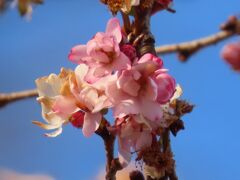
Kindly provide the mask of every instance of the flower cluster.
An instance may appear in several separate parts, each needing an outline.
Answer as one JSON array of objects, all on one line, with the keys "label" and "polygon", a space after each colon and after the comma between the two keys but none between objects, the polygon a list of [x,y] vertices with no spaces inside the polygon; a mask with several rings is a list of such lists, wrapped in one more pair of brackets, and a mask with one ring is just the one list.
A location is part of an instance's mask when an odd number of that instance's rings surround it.
[{"label": "flower cluster", "polygon": [[167,70],[163,68],[163,61],[158,57],[152,54],[148,53],[140,57],[137,56],[136,49],[124,39],[118,19],[112,17],[109,21],[105,32],[99,32],[85,45],[78,45],[72,48],[69,57],[71,62],[78,64],[74,71],[70,70],[62,69],[59,75],[53,74],[36,80],[39,96],[37,100],[42,104],[42,116],[46,120],[47,124],[35,121],[34,123],[45,129],[50,130],[57,130],[46,135],[53,138],[62,132],[62,125],[69,123],[78,128],[82,128],[84,136],[89,137],[98,129],[102,119],[108,109],[112,110],[114,118],[114,122],[112,126],[107,127],[109,131],[117,136],[119,145],[119,157],[121,164],[126,165],[130,161],[131,155],[131,151],[138,151],[144,148],[151,146],[153,136],[157,134],[159,128],[165,128],[169,126],[164,117],[164,112],[172,113],[172,110],[168,103],[177,98],[181,95],[179,88],[176,85],[174,78],[168,74]]}]

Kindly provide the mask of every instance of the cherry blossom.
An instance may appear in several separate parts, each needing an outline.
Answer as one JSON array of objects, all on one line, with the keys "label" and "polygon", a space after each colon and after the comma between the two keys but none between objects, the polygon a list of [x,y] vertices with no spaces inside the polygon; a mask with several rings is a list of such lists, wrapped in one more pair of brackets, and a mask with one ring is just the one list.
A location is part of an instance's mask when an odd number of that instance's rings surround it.
[{"label": "cherry blossom", "polygon": [[[61,133],[63,124],[71,123],[75,128],[81,128],[84,136],[89,137],[100,127],[105,111],[110,109],[113,113],[114,123],[107,126],[108,131],[115,134],[118,140],[119,154],[119,159],[122,166],[126,166],[130,162],[132,152],[136,152],[141,151],[152,145],[152,139],[157,135],[160,128],[167,128],[169,125],[165,118],[165,114],[173,114],[174,109],[170,106],[181,94],[181,88],[177,86],[174,78],[168,74],[168,70],[164,68],[162,59],[149,52],[140,57],[137,53],[137,48],[132,45],[122,33],[119,21],[115,18],[111,18],[108,23],[105,32],[99,32],[85,45],[78,45],[73,47],[69,55],[69,60],[77,64],[75,71],[62,69],[59,75],[52,74],[47,77],[40,78],[36,80],[39,96],[38,100],[42,106],[42,115],[47,124],[35,121],[34,123],[43,128],[49,130],[58,129],[52,133],[46,133],[47,136],[54,137]],[[140,1],[128,1],[130,6],[138,5]]]},{"label": "cherry blossom", "polygon": [[120,50],[119,43],[121,42],[122,38],[121,28],[118,19],[113,18],[109,20],[107,25],[106,32],[100,32],[95,35],[86,45],[78,45],[73,47],[69,55],[69,59],[73,62],[78,63],[78,64],[83,63],[87,64],[90,68],[90,72],[91,76],[100,77],[110,74],[114,71],[116,71],[128,68],[130,65],[130,61],[128,57]]},{"label": "cherry blossom", "polygon": [[68,119],[71,115],[73,113],[79,110],[79,109],[75,104],[75,99],[72,94],[71,94],[69,89],[70,85],[69,82],[70,74],[73,73],[71,70],[62,69],[59,75],[53,74],[52,74],[47,77],[43,77],[36,80],[36,83],[38,91],[39,96],[37,99],[40,104],[41,104],[42,108],[42,115],[44,119],[48,124],[44,124],[35,120],[33,123],[47,130],[50,130],[57,129],[57,130],[51,133],[47,133],[44,135],[51,137],[55,137],[61,133],[62,131],[62,125],[68,122]]},{"label": "cherry blossom", "polygon": [[129,116],[125,118],[121,118],[116,120],[115,125],[115,131],[117,131],[118,137],[118,146],[119,146],[118,150],[119,158],[120,162],[124,167],[128,165],[131,159],[131,156],[132,152],[137,152],[144,149],[145,148],[151,146],[152,142],[152,128],[141,115],[136,115],[132,116]]},{"label": "cherry blossom", "polygon": [[113,111],[115,118],[121,118],[127,115],[142,114],[146,118],[152,121],[161,121],[162,119],[161,103],[166,102],[171,98],[174,92],[175,88],[175,82],[173,78],[165,73],[160,71],[166,71],[163,69],[161,69],[162,65],[162,60],[150,54],[147,54],[140,58],[137,64],[133,65],[131,69],[123,70],[118,76],[117,81],[110,81],[107,86],[106,93],[114,105]]}]

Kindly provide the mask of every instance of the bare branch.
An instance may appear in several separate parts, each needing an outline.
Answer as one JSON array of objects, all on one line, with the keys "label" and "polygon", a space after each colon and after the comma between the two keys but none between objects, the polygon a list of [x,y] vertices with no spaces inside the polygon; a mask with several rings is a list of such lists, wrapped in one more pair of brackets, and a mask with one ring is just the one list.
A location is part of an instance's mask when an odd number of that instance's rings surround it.
[{"label": "bare branch", "polygon": [[165,45],[157,47],[156,46],[156,51],[158,55],[170,53],[178,53],[179,59],[183,61],[185,61],[192,55],[202,48],[207,47],[211,45],[215,45],[215,44],[240,33],[240,21],[234,16],[230,16],[232,17],[229,17],[228,21],[221,26],[221,31],[209,36],[191,41],[189,42],[185,42],[177,44]]},{"label": "bare branch", "polygon": [[0,108],[3,107],[9,103],[14,102],[18,100],[29,98],[36,97],[37,95],[37,90],[35,89],[31,90],[26,90],[18,92],[6,93],[0,93]]}]

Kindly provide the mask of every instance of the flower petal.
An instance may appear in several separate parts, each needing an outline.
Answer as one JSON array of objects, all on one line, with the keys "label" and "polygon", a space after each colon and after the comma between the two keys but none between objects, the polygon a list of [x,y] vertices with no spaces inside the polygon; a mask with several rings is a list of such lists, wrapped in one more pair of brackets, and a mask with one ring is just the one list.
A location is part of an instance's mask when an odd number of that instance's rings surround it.
[{"label": "flower petal", "polygon": [[100,113],[90,113],[86,112],[84,118],[83,128],[82,131],[84,136],[89,137],[97,130],[100,124],[102,118],[102,114]]},{"label": "flower petal", "polygon": [[140,111],[143,115],[143,116],[152,121],[160,121],[162,118],[163,112],[162,114],[162,109],[160,104],[153,101],[150,101],[146,99],[145,100],[143,99],[141,103],[142,103],[140,107]]},{"label": "flower petal", "polygon": [[75,46],[72,48],[70,53],[68,57],[70,61],[74,62],[72,63],[76,63],[78,64],[82,62],[82,58],[86,57],[88,56],[87,51],[87,46],[85,45],[78,45],[76,46]]},{"label": "flower petal", "polygon": [[61,134],[62,132],[62,128],[58,128],[56,131],[49,133],[45,133],[45,136],[50,137],[52,138],[57,136]]},{"label": "flower petal", "polygon": [[49,130],[55,129],[60,127],[62,125],[60,124],[45,124],[41,122],[37,121],[32,121],[32,123],[44,129]]},{"label": "flower petal", "polygon": [[120,43],[122,38],[121,27],[118,19],[117,18],[113,18],[109,20],[107,25],[106,32],[107,33],[114,36],[116,39],[118,43]]}]

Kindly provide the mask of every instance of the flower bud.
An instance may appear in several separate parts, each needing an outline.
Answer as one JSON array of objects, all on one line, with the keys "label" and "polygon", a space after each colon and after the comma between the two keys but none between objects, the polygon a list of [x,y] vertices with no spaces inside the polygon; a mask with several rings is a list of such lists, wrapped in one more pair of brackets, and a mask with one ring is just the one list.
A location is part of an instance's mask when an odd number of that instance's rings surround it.
[{"label": "flower bud", "polygon": [[85,112],[81,111],[79,111],[75,113],[71,116],[70,121],[73,126],[77,128],[82,128],[83,126]]},{"label": "flower bud", "polygon": [[173,77],[166,73],[161,73],[156,76],[156,80],[158,87],[158,92],[157,101],[162,104],[163,104],[169,101],[173,95],[175,91],[175,85],[176,87],[175,79]]},{"label": "flower bud", "polygon": [[133,46],[128,44],[125,44],[120,47],[120,48],[123,53],[129,58],[131,62],[133,62],[137,56],[136,51],[136,50]]},{"label": "flower bud", "polygon": [[225,45],[222,51],[221,55],[224,60],[229,64],[231,65],[234,70],[239,71],[240,71],[240,42],[236,42],[238,43],[232,43]]}]

